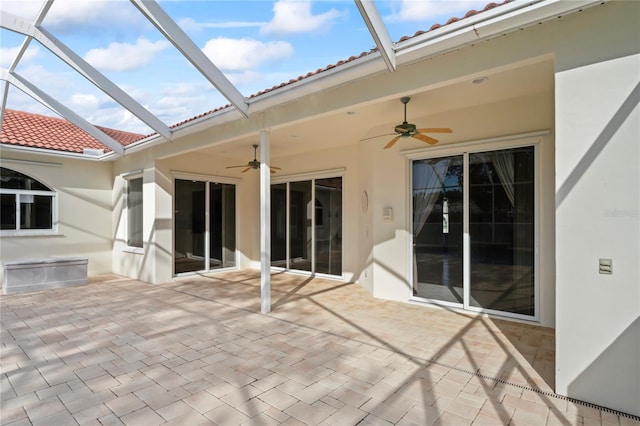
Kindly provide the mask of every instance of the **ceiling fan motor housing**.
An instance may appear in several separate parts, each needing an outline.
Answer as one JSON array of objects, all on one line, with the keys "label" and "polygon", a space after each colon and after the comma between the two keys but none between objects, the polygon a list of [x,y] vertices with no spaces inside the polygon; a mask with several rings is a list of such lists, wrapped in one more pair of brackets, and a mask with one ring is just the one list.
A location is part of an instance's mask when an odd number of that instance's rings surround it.
[{"label": "ceiling fan motor housing", "polygon": [[396,126],[395,127],[395,132],[404,136],[404,134],[409,134],[407,135],[415,134],[417,129],[415,124],[405,122],[401,124]]}]

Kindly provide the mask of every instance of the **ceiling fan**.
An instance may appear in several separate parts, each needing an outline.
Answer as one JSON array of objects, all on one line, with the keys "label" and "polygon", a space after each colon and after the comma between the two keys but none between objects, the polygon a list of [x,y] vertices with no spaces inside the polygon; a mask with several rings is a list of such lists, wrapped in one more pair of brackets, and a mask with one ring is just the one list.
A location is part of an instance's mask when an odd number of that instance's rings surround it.
[{"label": "ceiling fan", "polygon": [[[257,144],[253,144],[254,152],[254,159],[245,164],[241,165],[228,166],[227,169],[238,168],[246,168],[241,172],[244,173],[251,169],[259,169],[261,163],[257,159],[256,154],[258,146]],[[274,173],[282,169],[278,167],[272,166],[271,165],[270,170],[271,173]]]},{"label": "ceiling fan", "polygon": [[438,143],[438,140],[424,134],[425,133],[452,133],[451,128],[424,128],[418,129],[415,124],[408,123],[406,117],[406,112],[407,104],[411,98],[409,97],[403,97],[399,100],[404,104],[404,119],[403,123],[395,126],[394,133],[379,135],[367,138],[361,140],[366,140],[384,136],[396,135],[391,141],[384,146],[384,150],[390,148],[401,138],[411,137],[432,145]]}]

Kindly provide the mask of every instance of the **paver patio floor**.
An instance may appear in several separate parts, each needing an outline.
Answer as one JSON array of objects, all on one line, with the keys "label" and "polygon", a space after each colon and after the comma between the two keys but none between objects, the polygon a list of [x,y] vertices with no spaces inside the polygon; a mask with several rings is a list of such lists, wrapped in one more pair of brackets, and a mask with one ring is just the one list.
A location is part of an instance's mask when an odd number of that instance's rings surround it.
[{"label": "paver patio floor", "polygon": [[113,276],[93,278],[88,286],[0,296],[2,324],[0,396],[0,424],[65,425],[69,424],[140,425],[166,424],[185,425],[216,424],[223,425],[318,424],[329,425],[528,424],[640,424],[636,419],[553,395],[554,337],[553,329],[420,306],[375,299],[356,284],[285,274],[272,275],[272,314],[260,315],[260,285],[257,271],[236,271],[214,275],[185,278],[157,286]]}]

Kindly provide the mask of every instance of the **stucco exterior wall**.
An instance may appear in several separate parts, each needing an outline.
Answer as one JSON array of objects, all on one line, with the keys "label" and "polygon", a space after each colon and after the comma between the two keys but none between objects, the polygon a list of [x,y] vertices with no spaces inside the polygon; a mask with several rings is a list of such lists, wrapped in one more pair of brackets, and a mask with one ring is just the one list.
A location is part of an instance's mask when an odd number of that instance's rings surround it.
[{"label": "stucco exterior wall", "polygon": [[[638,2],[613,2],[600,9],[598,14],[585,11],[579,19],[565,22],[563,38],[559,43],[556,66],[556,181],[557,267],[556,388],[559,393],[634,414],[640,415],[640,249],[640,106],[640,39],[637,28],[640,6]],[[599,274],[600,258],[613,259],[613,275]]]},{"label": "stucco exterior wall", "polygon": [[[43,183],[57,193],[58,217],[58,233],[54,235],[38,236],[2,236],[0,244],[0,257],[3,263],[7,261],[72,256],[88,257],[88,275],[94,275],[108,273],[112,271],[111,252],[113,237],[111,222],[112,201],[111,180],[111,163],[105,163],[8,152],[2,152],[2,166],[25,174]],[[27,162],[15,162],[11,159],[22,160]]]}]

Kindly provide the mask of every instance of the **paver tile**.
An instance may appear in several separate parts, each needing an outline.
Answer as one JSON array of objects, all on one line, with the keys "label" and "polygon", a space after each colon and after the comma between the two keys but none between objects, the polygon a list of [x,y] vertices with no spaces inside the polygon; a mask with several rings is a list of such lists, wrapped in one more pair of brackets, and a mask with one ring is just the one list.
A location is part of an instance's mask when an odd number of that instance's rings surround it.
[{"label": "paver tile", "polygon": [[142,425],[146,425],[150,426],[155,425],[159,425],[165,423],[165,419],[162,417],[154,410],[149,407],[145,407],[132,413],[126,415],[119,419],[126,425],[137,426]]},{"label": "paver tile", "polygon": [[283,411],[302,422],[309,425],[315,425],[321,423],[338,410],[320,401],[313,404],[308,404],[302,401],[299,401]]},{"label": "paver tile", "polygon": [[[499,424],[565,424],[640,425],[638,420],[553,396],[555,331],[531,325],[374,299],[359,285],[286,274],[272,275],[272,313],[260,315],[260,280],[257,271],[234,271],[205,276],[183,277],[157,286],[124,278],[92,279],[89,286],[1,296],[0,301],[2,347],[0,351],[0,395],[1,423],[115,425],[148,424],[197,425],[202,424],[363,425]],[[535,384],[544,394],[530,389]]]},{"label": "paver tile", "polygon": [[139,410],[147,405],[141,400],[133,393],[128,394],[124,395],[105,402],[105,403],[110,409],[113,413],[120,417],[138,410]]},{"label": "paver tile", "polygon": [[273,388],[266,392],[265,392],[258,396],[261,400],[278,409],[283,411],[297,402],[298,402],[298,399],[283,391],[277,388]]},{"label": "paver tile", "polygon": [[246,421],[250,417],[232,407],[228,405],[223,403],[217,407],[205,413],[204,416],[208,419],[220,425],[235,425],[240,424]]}]

